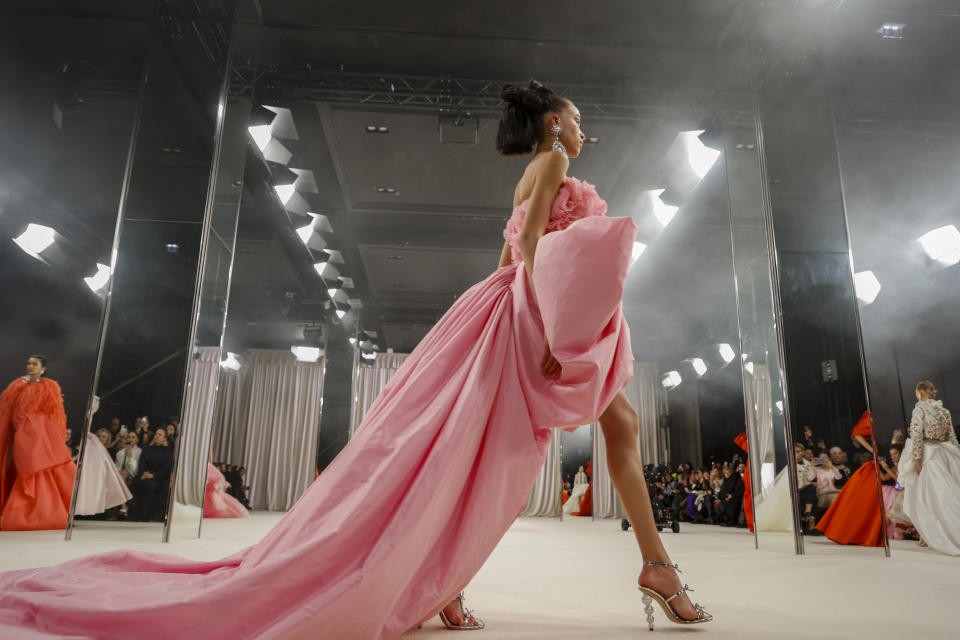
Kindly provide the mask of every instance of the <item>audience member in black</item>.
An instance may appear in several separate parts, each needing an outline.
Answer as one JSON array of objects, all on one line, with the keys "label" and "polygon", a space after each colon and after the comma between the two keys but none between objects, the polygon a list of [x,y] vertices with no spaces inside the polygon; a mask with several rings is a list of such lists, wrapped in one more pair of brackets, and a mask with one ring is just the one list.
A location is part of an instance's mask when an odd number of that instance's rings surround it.
[{"label": "audience member in black", "polygon": [[173,456],[172,449],[166,445],[166,431],[159,428],[154,434],[150,445],[144,448],[139,460],[138,475],[131,488],[134,496],[129,515],[130,519],[137,521],[163,521]]},{"label": "audience member in black", "polygon": [[740,476],[733,471],[729,466],[724,466],[723,471],[723,481],[717,498],[714,502],[716,513],[715,521],[719,518],[721,526],[735,526],[741,510],[745,486]]},{"label": "audience member in black", "polygon": [[835,446],[829,449],[829,457],[834,468],[839,471],[841,477],[833,482],[837,489],[841,489],[849,479],[853,472],[845,463],[845,459],[846,455],[840,447]]},{"label": "audience member in black", "polygon": [[804,425],[802,429],[802,436],[800,442],[804,447],[806,449],[817,450],[816,439],[814,436],[812,428],[808,425]]}]

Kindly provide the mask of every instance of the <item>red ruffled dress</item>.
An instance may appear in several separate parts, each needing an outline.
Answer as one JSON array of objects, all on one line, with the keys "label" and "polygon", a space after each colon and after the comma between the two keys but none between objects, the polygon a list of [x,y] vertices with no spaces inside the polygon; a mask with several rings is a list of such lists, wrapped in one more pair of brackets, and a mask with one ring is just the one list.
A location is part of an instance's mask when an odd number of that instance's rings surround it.
[{"label": "red ruffled dress", "polygon": [[750,477],[749,452],[747,434],[743,432],[735,438],[735,442],[744,452],[748,454],[745,460],[745,471],[742,477],[745,487],[742,504],[746,522],[750,531],[754,532],[754,525],[752,495],[752,487]]},{"label": "red ruffled dress", "polygon": [[[877,471],[875,461],[871,460],[864,463],[854,472],[832,504],[816,526],[828,538],[838,543],[866,546],[884,546],[884,520],[877,485]],[[859,435],[872,441],[872,435],[870,424],[872,417],[865,411],[853,429],[851,437]]]},{"label": "red ruffled dress", "polygon": [[76,468],[66,443],[66,419],[60,387],[55,381],[44,378],[32,383],[23,377],[12,381],[0,397],[0,530],[22,530],[62,529],[66,527]]}]

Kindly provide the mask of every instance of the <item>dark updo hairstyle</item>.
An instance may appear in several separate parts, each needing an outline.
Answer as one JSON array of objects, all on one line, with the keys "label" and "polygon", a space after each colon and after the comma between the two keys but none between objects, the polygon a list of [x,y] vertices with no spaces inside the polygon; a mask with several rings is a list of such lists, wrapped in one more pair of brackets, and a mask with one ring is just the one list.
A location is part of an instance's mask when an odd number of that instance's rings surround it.
[{"label": "dark updo hairstyle", "polygon": [[[28,360],[31,359],[37,359],[40,361],[42,368],[47,368],[47,360],[45,356],[37,354],[33,354],[28,356]],[[42,373],[41,376],[45,375],[45,373]]]},{"label": "dark updo hairstyle", "polygon": [[526,88],[508,84],[501,89],[500,97],[506,103],[502,112],[496,138],[496,150],[502,155],[509,156],[526,154],[534,150],[544,134],[543,125],[543,115],[551,111],[560,112],[570,104],[568,100],[536,80],[531,80]]}]

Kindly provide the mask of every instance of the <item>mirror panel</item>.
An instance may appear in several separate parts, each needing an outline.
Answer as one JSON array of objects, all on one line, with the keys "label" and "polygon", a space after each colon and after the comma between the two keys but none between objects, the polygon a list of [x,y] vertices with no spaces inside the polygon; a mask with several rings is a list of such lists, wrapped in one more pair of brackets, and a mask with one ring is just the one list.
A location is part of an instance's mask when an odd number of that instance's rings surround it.
[{"label": "mirror panel", "polygon": [[[867,13],[875,21],[908,25],[905,37],[845,42],[839,35],[851,27],[855,16],[844,15],[831,30],[831,90],[856,289],[881,477],[883,506],[887,519],[887,532],[893,552],[917,550],[915,539],[936,540],[928,533],[944,521],[944,509],[929,503],[914,509],[915,524],[903,509],[905,495],[919,487],[908,456],[901,463],[900,452],[913,454],[910,425],[915,405],[932,406],[938,401],[955,416],[960,392],[960,325],[955,321],[960,311],[960,218],[956,211],[958,188],[955,167],[960,144],[955,115],[960,99],[955,85],[945,81],[945,75],[956,63],[949,51],[960,35],[960,18],[905,11],[898,13]],[[920,471],[935,481],[938,496],[956,494],[956,480],[947,480],[934,465]],[[939,392],[935,400],[918,403],[914,390],[920,381],[930,381]],[[932,542],[933,550],[958,553],[956,537],[953,543]],[[949,449],[949,445],[924,442],[924,458],[928,450]],[[922,60],[912,53],[920,42],[924,45]],[[947,520],[947,530],[957,531],[957,522]],[[844,81],[855,73],[856,83]]]},{"label": "mirror panel", "polygon": [[147,535],[168,539],[173,486],[182,439],[180,431],[187,372],[193,360],[192,340],[195,335],[209,221],[208,195],[213,189],[210,179],[223,114],[223,99],[230,48],[232,2],[205,7],[170,2],[159,10],[150,37],[141,93],[113,255],[113,277],[109,287],[94,394],[91,428],[97,429],[119,417],[137,437],[139,447],[130,435],[124,449],[136,463],[125,522],[86,520],[85,487],[95,488],[118,470],[92,461],[106,458],[82,453],[68,538],[75,535],[97,538],[120,527],[135,537]]},{"label": "mirror panel", "polygon": [[[0,529],[65,529],[81,443],[85,441],[86,417],[94,372],[117,217],[131,135],[135,125],[141,77],[151,25],[151,7],[129,6],[93,21],[82,9],[68,14],[26,3],[8,2],[0,10],[0,172],[0,226],[4,336],[0,349],[4,387],[23,378],[28,355],[41,354],[47,358],[46,377],[60,386],[51,395],[62,402],[66,423],[55,421],[34,434],[18,436],[30,440],[32,453],[49,452],[48,460],[38,455],[29,462],[57,467],[58,488],[44,485],[31,496],[0,496]],[[12,422],[0,425],[0,471],[12,483],[18,464],[27,465],[13,449],[17,439]],[[112,477],[121,501],[105,512],[94,498],[88,505],[100,518],[120,518],[124,481],[114,467]],[[18,515],[12,506],[33,500],[50,507]],[[98,461],[112,467],[114,458],[92,433],[89,437],[100,448]],[[2,414],[28,400],[30,394],[20,393]],[[35,519],[37,511],[56,515],[50,519]]]},{"label": "mirror panel", "polygon": [[765,54],[758,70],[758,103],[763,132],[763,147],[777,268],[777,306],[786,385],[785,409],[791,445],[797,452],[788,458],[797,495],[796,514],[805,552],[834,552],[836,543],[886,549],[877,462],[874,457],[876,439],[871,425],[851,264],[836,142],[835,118],[828,80],[828,60],[821,39],[825,37],[822,13],[798,8],[760,14],[768,34],[787,32],[798,34],[788,39],[760,37]]}]

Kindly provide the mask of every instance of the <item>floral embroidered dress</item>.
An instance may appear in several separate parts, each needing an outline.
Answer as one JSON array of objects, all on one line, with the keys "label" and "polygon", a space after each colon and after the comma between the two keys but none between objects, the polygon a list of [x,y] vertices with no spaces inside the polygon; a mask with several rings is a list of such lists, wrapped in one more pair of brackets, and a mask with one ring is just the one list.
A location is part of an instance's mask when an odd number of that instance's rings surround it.
[{"label": "floral embroidered dress", "polygon": [[[160,638],[395,638],[438,613],[469,582],[523,508],[545,457],[551,428],[573,428],[594,422],[632,375],[633,363],[628,331],[620,303],[636,229],[630,218],[605,218],[605,205],[590,185],[568,177],[557,193],[547,232],[539,241],[533,274],[536,296],[519,261],[499,269],[464,293],[419,344],[374,402],[352,439],[264,540],[228,558],[204,563],[158,554],[115,551],[51,567],[0,573],[0,637],[128,638],[133,628],[141,640]],[[545,334],[563,370],[559,378],[544,378],[540,369]],[[516,237],[528,202],[514,209],[505,235],[516,251]]]},{"label": "floral embroidered dress", "polygon": [[[960,555],[960,449],[950,413],[939,400],[926,399],[917,403],[913,411],[910,427],[910,436],[906,441],[898,468],[898,482],[904,487],[902,509],[920,536],[930,547],[947,554]],[[919,459],[922,463],[920,474],[916,472],[915,463]]]}]

